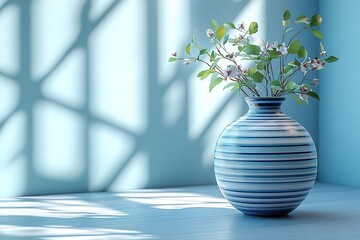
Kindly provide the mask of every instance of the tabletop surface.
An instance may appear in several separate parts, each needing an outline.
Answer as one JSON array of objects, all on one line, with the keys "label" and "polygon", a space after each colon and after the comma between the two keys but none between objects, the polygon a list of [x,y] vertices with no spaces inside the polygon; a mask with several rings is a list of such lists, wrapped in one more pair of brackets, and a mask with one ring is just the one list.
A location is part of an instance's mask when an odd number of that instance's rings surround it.
[{"label": "tabletop surface", "polygon": [[258,239],[291,240],[295,239],[338,240],[360,240],[360,189],[322,183],[316,183],[310,194],[300,207],[286,217],[278,218],[265,218],[246,216],[236,210],[224,199],[216,186],[204,186],[163,189],[125,191],[117,193],[88,193],[9,198],[0,199],[0,239],[68,239],[74,240],[105,239],[225,239],[243,239],[247,240]]}]

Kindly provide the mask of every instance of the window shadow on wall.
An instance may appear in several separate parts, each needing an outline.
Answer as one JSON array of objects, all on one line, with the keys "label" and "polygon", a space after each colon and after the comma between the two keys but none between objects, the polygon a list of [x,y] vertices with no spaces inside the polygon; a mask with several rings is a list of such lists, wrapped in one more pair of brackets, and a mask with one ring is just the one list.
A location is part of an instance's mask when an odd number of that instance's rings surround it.
[{"label": "window shadow on wall", "polygon": [[[158,0],[138,1],[138,7],[145,10],[131,13],[135,16],[140,13],[144,26],[146,38],[141,41],[145,50],[141,56],[124,56],[119,58],[142,58],[140,62],[145,64],[137,67],[144,77],[138,86],[139,91],[123,88],[118,84],[114,85],[115,91],[119,86],[119,95],[108,97],[111,104],[97,105],[103,98],[96,91],[104,91],[101,84],[110,81],[117,83],[125,81],[137,81],[136,72],[132,79],[124,79],[122,73],[128,71],[127,66],[116,64],[116,58],[110,55],[107,64],[112,64],[119,69],[114,76],[103,76],[97,73],[97,49],[100,45],[93,44],[93,35],[104,27],[107,20],[121,13],[116,12],[130,2],[125,0],[107,1],[94,18],[90,16],[96,1],[83,1],[79,9],[77,19],[73,24],[78,26],[76,36],[68,46],[56,56],[51,63],[45,64],[47,59],[33,60],[39,55],[32,46],[42,44],[35,41],[47,36],[38,36],[34,39],[35,30],[34,19],[36,12],[34,7],[45,2],[38,1],[7,0],[0,8],[0,15],[5,13],[9,7],[18,10],[18,27],[11,30],[17,32],[18,38],[14,44],[18,52],[18,70],[13,72],[0,68],[0,76],[6,91],[15,89],[12,97],[2,103],[5,109],[0,117],[0,140],[2,144],[0,166],[1,196],[26,195],[109,190],[113,191],[128,188],[164,187],[214,183],[211,153],[215,143],[213,135],[219,134],[222,128],[243,111],[242,102],[232,95],[223,96],[216,105],[203,105],[204,110],[211,109],[206,115],[196,109],[195,117],[189,117],[193,103],[190,93],[195,91],[192,86],[192,81],[198,81],[193,77],[196,70],[193,66],[186,68],[177,63],[174,73],[164,82],[159,81],[159,39],[167,36],[159,27],[159,12],[162,2]],[[204,31],[209,24],[209,19],[216,16],[220,22],[230,21],[236,17],[249,1],[188,1],[190,22]],[[64,94],[61,89],[55,89],[55,96],[50,95],[46,84],[59,71],[75,52],[80,52],[81,67],[76,69],[76,78],[81,78],[82,84],[78,93],[83,99],[78,103],[74,104],[63,96],[58,97],[58,93]],[[131,96],[137,95],[142,106],[138,128],[124,124],[121,119],[131,114],[126,97],[121,95],[124,91]],[[113,29],[114,35],[119,35],[128,41],[133,41],[137,35],[127,35],[126,28],[138,28],[130,22],[119,23],[124,29]],[[191,126],[193,118],[206,118],[195,135],[191,136]],[[164,111],[176,110],[176,117],[164,122]],[[34,74],[34,68],[39,61],[48,67],[39,74]],[[181,95],[170,103],[166,101],[180,91]],[[195,29],[190,24],[187,39],[191,39],[191,32]],[[63,79],[56,81],[66,82],[69,75],[64,75]],[[54,42],[52,47],[56,49],[59,42]],[[180,46],[185,46],[188,41],[183,41]],[[120,53],[114,48],[114,56]],[[121,113],[118,117],[115,112]],[[64,7],[59,3],[59,8]],[[177,91],[177,85],[181,90]]]}]

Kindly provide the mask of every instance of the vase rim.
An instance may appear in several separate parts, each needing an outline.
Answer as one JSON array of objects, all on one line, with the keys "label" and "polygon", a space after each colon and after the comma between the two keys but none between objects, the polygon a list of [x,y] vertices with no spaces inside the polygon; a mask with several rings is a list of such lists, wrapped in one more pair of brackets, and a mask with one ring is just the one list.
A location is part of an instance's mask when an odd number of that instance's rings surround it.
[{"label": "vase rim", "polygon": [[284,97],[247,97],[244,99],[248,100],[246,99],[251,100],[266,100],[273,101],[271,100],[283,101],[287,98]]}]

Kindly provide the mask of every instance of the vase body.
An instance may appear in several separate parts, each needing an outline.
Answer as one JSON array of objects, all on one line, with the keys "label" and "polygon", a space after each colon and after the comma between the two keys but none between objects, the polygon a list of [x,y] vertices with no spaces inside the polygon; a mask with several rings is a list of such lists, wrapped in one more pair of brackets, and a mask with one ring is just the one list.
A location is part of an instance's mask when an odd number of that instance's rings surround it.
[{"label": "vase body", "polygon": [[223,195],[235,208],[248,215],[263,216],[277,216],[286,215],[298,207],[308,194],[314,183],[317,172],[317,155],[314,143],[310,135],[305,128],[282,112],[281,105],[285,98],[246,98],[250,110],[243,116],[226,127],[217,141],[214,157],[214,169],[217,183]]}]

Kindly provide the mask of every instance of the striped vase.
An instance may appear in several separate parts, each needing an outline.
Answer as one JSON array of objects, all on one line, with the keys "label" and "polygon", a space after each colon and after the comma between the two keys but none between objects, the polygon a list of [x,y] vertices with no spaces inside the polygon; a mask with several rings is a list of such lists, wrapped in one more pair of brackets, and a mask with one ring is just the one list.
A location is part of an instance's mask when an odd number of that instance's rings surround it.
[{"label": "striped vase", "polygon": [[246,98],[249,108],[249,112],[226,127],[217,141],[214,158],[214,167],[217,183],[224,197],[237,209],[247,215],[266,216],[277,216],[286,215],[298,207],[308,194],[314,183],[317,171],[317,155],[314,143],[306,129],[281,111],[281,105],[286,98],[259,97],[261,98]]}]

